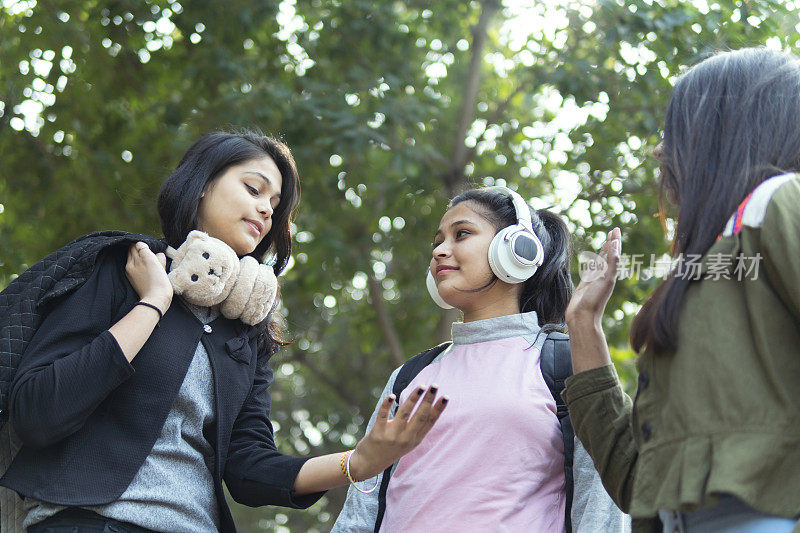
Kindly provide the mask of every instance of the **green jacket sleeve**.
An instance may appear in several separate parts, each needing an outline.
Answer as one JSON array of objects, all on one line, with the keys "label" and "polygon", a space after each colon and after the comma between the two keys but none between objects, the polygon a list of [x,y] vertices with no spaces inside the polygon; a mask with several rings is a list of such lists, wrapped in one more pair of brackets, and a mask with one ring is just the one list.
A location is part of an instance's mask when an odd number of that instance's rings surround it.
[{"label": "green jacket sleeve", "polygon": [[568,406],[571,420],[576,434],[590,455],[606,489],[613,500],[622,511],[629,512],[633,483],[633,474],[638,455],[631,422],[632,412],[632,400],[622,389],[614,365],[609,365],[576,374],[567,379],[563,395]]},{"label": "green jacket sleeve", "polygon": [[778,189],[768,205],[760,235],[760,252],[763,256],[763,265],[767,278],[791,313],[800,321],[800,180],[792,179]]}]

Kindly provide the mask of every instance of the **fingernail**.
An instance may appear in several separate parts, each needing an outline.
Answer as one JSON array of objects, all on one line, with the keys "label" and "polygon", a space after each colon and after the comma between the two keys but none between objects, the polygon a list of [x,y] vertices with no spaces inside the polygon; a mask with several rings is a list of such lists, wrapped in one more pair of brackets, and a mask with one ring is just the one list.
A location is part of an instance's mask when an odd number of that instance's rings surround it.
[{"label": "fingernail", "polygon": [[438,390],[438,386],[436,385],[432,385],[429,390],[430,390],[431,393],[436,394]]},{"label": "fingernail", "polygon": [[441,401],[442,401],[442,404],[445,405],[449,402],[449,398],[446,396],[444,396]]},{"label": "fingernail", "polygon": [[421,387],[417,389],[416,394],[418,396],[422,395],[425,391],[425,389]]},{"label": "fingernail", "polygon": [[394,394],[390,394],[386,399],[387,402],[393,402],[395,400],[395,396]]}]

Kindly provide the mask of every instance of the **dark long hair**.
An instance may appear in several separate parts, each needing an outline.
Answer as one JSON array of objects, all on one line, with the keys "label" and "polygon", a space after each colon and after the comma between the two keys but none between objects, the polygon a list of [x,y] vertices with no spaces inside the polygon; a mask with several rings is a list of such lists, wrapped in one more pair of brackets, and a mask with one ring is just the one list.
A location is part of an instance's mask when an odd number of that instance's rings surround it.
[{"label": "dark long hair", "polygon": [[[676,231],[672,248],[673,257],[706,253],[723,229],[729,217],[750,192],[766,179],[782,173],[800,170],[800,62],[792,55],[760,48],[751,48],[719,53],[696,65],[678,80],[667,109],[661,149],[661,195],[675,202],[678,208]],[[638,353],[646,348],[658,353],[674,349],[677,343],[679,310],[690,281],[681,277],[670,276],[652,295],[634,320],[631,331],[631,345]]]},{"label": "dark long hair", "polygon": [[291,238],[289,228],[293,212],[299,200],[299,180],[297,168],[289,148],[279,140],[254,130],[245,130],[240,132],[213,132],[205,135],[189,147],[176,168],[162,185],[157,206],[163,232],[168,244],[176,248],[185,240],[189,232],[198,227],[197,212],[201,196],[206,187],[232,166],[268,156],[274,160],[282,176],[281,200],[272,216],[272,228],[250,255],[261,261],[269,250],[275,255],[274,270],[277,276],[285,268],[291,253]]},{"label": "dark long hair", "polygon": [[[571,241],[569,232],[561,217],[545,209],[535,210],[529,207],[534,231],[542,243],[544,250],[544,261],[533,276],[524,282],[519,298],[520,312],[536,311],[540,326],[555,326],[548,329],[564,329],[565,311],[573,290],[570,274]],[[491,188],[471,189],[451,199],[448,209],[460,203],[468,201],[477,204],[481,213],[494,227],[496,232],[517,223],[517,215],[511,198],[502,192]],[[497,280],[496,275],[492,282]]]},{"label": "dark long hair", "polygon": [[[229,167],[266,156],[272,157],[282,176],[281,199],[273,213],[271,229],[250,255],[261,261],[269,250],[275,257],[274,272],[278,276],[285,267],[291,254],[291,237],[289,228],[293,213],[299,201],[300,186],[297,168],[289,148],[279,140],[255,130],[245,130],[237,132],[214,132],[206,134],[190,146],[181,159],[177,167],[162,185],[158,199],[157,208],[165,238],[170,246],[177,248],[184,242],[189,232],[198,227],[197,212],[201,196],[206,187],[225,172]],[[284,327],[280,315],[274,308],[258,327],[260,355],[272,355],[279,347],[289,343],[281,339]]]}]

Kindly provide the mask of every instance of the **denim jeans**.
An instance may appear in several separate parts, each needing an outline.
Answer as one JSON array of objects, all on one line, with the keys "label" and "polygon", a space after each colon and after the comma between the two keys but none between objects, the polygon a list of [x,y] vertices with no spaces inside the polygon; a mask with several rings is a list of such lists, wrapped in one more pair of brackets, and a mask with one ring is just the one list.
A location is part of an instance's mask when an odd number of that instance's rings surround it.
[{"label": "denim jeans", "polygon": [[731,495],[721,495],[716,506],[687,513],[663,510],[658,513],[664,525],[663,533],[791,533],[797,524],[798,520],[768,515],[755,510],[739,499]]}]

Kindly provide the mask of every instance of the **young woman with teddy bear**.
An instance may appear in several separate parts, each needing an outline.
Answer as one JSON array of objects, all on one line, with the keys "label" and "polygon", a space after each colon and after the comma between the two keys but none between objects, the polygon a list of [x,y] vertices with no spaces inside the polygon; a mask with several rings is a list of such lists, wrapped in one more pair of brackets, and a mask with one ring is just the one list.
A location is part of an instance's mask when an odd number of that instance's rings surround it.
[{"label": "young woman with teddy bear", "polygon": [[[254,132],[232,133],[216,132],[204,136],[191,146],[161,189],[157,205],[165,240],[112,232],[89,235],[68,246],[82,245],[75,264],[85,264],[88,248],[98,249],[81,285],[47,303],[41,322],[29,340],[9,393],[10,420],[23,445],[0,482],[22,496],[24,527],[31,531],[101,531],[110,526],[122,531],[236,531],[222,488],[223,479],[234,499],[248,505],[279,505],[304,509],[317,501],[325,490],[375,476],[420,442],[448,403],[444,396],[435,401],[436,386],[422,387],[400,407],[400,416],[387,420],[394,397],[386,398],[374,429],[350,451],[313,458],[288,457],[277,452],[268,415],[270,406],[269,386],[273,378],[267,359],[282,345],[272,315],[277,275],[285,268],[291,249],[289,222],[299,197],[298,175],[290,150],[278,140]],[[260,263],[268,251],[276,258],[273,268]]]}]

